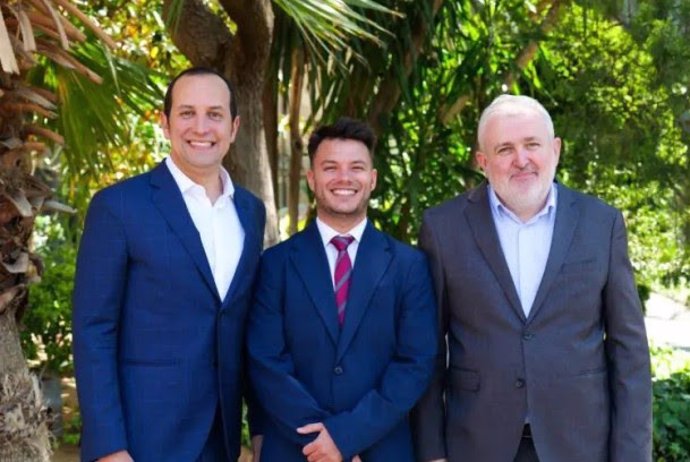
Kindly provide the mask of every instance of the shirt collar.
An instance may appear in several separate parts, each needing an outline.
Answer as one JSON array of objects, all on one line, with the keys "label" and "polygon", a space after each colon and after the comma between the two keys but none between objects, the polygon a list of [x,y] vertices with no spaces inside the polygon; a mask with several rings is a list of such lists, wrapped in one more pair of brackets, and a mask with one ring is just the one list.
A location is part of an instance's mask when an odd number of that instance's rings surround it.
[{"label": "shirt collar", "polygon": [[367,218],[364,218],[361,222],[345,233],[340,233],[325,223],[317,217],[316,222],[317,227],[323,242],[325,248],[335,236],[342,235],[340,236],[348,235],[352,236],[359,245],[360,242],[367,223]]},{"label": "shirt collar", "polygon": [[557,189],[554,182],[552,183],[547,196],[546,202],[542,209],[533,217],[528,222],[524,223],[505,205],[497,195],[495,191],[490,184],[488,185],[489,201],[494,214],[507,217],[520,224],[526,224],[531,223],[537,220],[541,217],[550,213],[556,208],[557,194]]},{"label": "shirt collar", "polygon": [[[188,177],[175,163],[169,155],[165,160],[166,165],[183,195],[196,187],[204,188],[203,187]],[[233,198],[235,189],[229,174],[225,168],[221,166],[219,173],[223,188],[223,192],[221,193],[221,197]]]}]

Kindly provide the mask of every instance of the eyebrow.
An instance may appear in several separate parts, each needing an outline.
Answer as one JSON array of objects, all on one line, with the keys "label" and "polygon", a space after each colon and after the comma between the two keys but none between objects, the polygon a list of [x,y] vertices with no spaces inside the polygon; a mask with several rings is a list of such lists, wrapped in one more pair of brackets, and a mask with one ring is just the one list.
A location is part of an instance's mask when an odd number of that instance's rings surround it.
[{"label": "eyebrow", "polygon": [[496,151],[504,147],[509,147],[513,145],[513,143],[511,142],[502,142],[495,146],[493,150]]},{"label": "eyebrow", "polygon": [[[530,142],[535,141],[542,142],[542,138],[541,138],[537,136],[529,136],[519,140],[522,142]],[[504,142],[500,143],[494,147],[494,151],[496,151],[502,148],[503,147],[509,147],[515,144],[511,141],[506,141],[508,142]]]},{"label": "eyebrow", "polygon": [[[177,109],[197,109],[197,107],[193,105],[186,104],[182,104],[182,105],[177,106]],[[210,110],[221,110],[226,109],[221,105],[216,105],[205,108],[205,109]]]}]

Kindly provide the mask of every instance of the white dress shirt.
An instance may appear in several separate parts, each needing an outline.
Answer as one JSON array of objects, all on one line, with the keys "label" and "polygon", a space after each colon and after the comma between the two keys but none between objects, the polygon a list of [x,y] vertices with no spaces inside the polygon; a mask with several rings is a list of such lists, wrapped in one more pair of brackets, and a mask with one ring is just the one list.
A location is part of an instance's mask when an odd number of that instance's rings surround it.
[{"label": "white dress shirt", "polygon": [[171,158],[167,157],[165,162],[181,192],[188,211],[199,234],[214,280],[219,295],[222,301],[226,295],[237,268],[243,248],[245,233],[239,219],[235,205],[233,201],[234,187],[228,172],[221,167],[220,174],[223,190],[221,196],[212,204],[206,193],[205,188],[193,181],[179,169]]},{"label": "white dress shirt", "polygon": [[500,201],[494,190],[489,185],[489,197],[493,218],[497,231],[502,250],[523,309],[525,316],[529,315],[544,273],[551,246],[556,212],[557,188],[552,184],[544,207],[533,217],[528,221],[524,223]]},{"label": "white dress shirt", "polygon": [[338,252],[336,248],[331,242],[332,238],[336,236],[351,236],[355,239],[347,248],[348,255],[350,259],[353,270],[354,269],[356,253],[364,231],[366,227],[367,222],[366,218],[346,233],[340,233],[329,226],[317,217],[316,222],[317,227],[322,239],[328,261],[332,281],[335,288],[335,265]]}]

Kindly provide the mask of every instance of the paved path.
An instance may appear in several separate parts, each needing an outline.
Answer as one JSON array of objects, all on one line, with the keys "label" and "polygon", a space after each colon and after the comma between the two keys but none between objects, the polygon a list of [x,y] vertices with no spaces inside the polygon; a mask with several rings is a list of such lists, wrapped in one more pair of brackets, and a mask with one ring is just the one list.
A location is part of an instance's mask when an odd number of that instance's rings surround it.
[{"label": "paved path", "polygon": [[665,345],[683,349],[684,350],[690,352],[690,309],[687,307],[669,298],[662,295],[653,293],[647,303],[647,308],[646,323],[648,338],[653,345],[660,346]]}]

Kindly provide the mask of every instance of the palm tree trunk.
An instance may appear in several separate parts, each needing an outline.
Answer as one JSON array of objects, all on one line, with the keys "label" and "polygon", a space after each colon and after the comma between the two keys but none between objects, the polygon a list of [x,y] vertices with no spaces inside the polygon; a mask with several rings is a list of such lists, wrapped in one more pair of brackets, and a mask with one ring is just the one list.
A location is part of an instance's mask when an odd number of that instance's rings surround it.
[{"label": "palm tree trunk", "polygon": [[0,312],[5,309],[0,316],[0,460],[7,462],[50,461],[50,445],[46,414],[42,404],[41,395],[36,378],[29,374],[20,345],[19,335],[15,318],[15,309],[11,308],[25,297],[26,291],[21,291],[8,305],[0,308]]},{"label": "palm tree trunk", "polygon": [[[61,143],[61,136],[43,127],[32,124],[32,112],[46,118],[53,116],[52,103],[44,99],[34,97],[32,103],[27,104],[27,95],[33,95],[39,91],[28,86],[25,81],[26,72],[37,63],[34,54],[42,54],[95,80],[101,79],[66,52],[71,40],[83,40],[85,36],[62,17],[57,5],[78,18],[104,40],[109,41],[100,29],[66,0],[45,0],[41,2],[0,2],[0,115],[0,199],[0,462],[41,462],[50,460],[49,417],[44,407],[37,379],[30,374],[22,352],[17,324],[23,314],[27,301],[27,285],[40,277],[40,265],[29,249],[35,218],[51,193],[31,172],[31,155],[46,148],[40,139]],[[43,33],[37,38],[33,36],[39,25]]]}]

